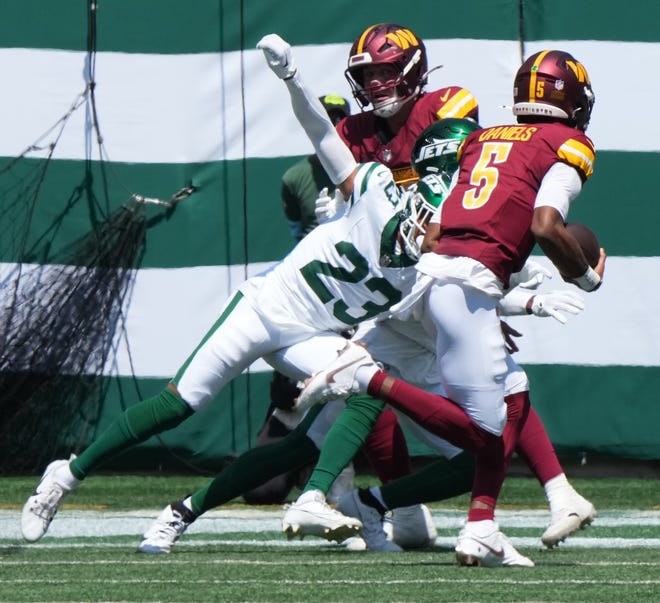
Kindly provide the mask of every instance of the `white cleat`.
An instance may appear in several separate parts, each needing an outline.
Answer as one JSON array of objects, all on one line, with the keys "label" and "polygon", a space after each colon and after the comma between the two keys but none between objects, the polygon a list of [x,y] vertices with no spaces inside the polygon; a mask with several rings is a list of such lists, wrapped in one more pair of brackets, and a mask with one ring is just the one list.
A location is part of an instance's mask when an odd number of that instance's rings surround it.
[{"label": "white cleat", "polygon": [[329,541],[333,540],[339,543],[358,535],[363,523],[353,518],[348,517],[330,507],[327,503],[324,496],[320,491],[313,490],[303,493],[295,502],[288,506],[283,519],[282,529],[290,540],[296,537],[303,538],[308,535],[318,536]]},{"label": "white cleat", "polygon": [[518,552],[499,529],[496,523],[492,520],[468,522],[460,532],[455,550],[458,566],[476,566],[492,568],[499,567],[533,567],[535,563]]},{"label": "white cleat", "polygon": [[48,465],[42,477],[33,494],[29,497],[22,510],[21,525],[23,537],[30,542],[35,542],[44,536],[64,499],[73,488],[66,485],[62,480],[58,480],[56,473],[67,466],[70,460],[55,460]]},{"label": "white cleat", "polygon": [[437,536],[437,530],[429,509],[423,504],[409,506],[393,509],[391,518],[385,520],[384,527],[389,539],[396,543],[405,550],[427,549],[434,547]]},{"label": "white cleat", "polygon": [[550,525],[543,534],[541,538],[544,545],[551,549],[563,541],[569,536],[590,524],[596,518],[597,513],[592,503],[585,499],[579,495],[575,495],[571,501],[556,510],[552,510],[552,517]]},{"label": "white cleat", "polygon": [[358,490],[353,490],[341,497],[336,509],[347,516],[357,518],[362,524],[362,528],[360,534],[366,544],[366,548],[371,551],[402,552],[403,550],[399,545],[387,539],[387,535],[383,528],[383,518],[379,512],[374,508],[362,502],[360,499]]},{"label": "white cleat", "polygon": [[379,368],[365,348],[349,340],[343,349],[339,350],[337,358],[324,369],[316,373],[304,382],[300,393],[296,401],[296,409],[305,410],[317,404],[321,404],[331,400],[345,398],[358,393],[365,393],[366,388],[361,388],[355,377],[358,369],[363,366],[373,366],[374,372]]},{"label": "white cleat", "polygon": [[195,519],[193,513],[184,505],[182,500],[171,503],[165,508],[154,522],[144,534],[143,539],[138,546],[138,552],[149,554],[165,554],[169,553],[172,547]]}]

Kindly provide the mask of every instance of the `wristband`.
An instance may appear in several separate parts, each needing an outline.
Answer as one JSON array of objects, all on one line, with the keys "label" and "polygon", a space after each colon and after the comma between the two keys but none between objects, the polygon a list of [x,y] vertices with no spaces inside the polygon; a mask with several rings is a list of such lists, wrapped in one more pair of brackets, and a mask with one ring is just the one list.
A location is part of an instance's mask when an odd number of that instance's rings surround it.
[{"label": "wristband", "polygon": [[528,315],[534,314],[533,313],[533,304],[536,296],[534,295],[530,297],[525,306],[525,310]]},{"label": "wristband", "polygon": [[582,276],[573,279],[576,284],[583,290],[589,292],[596,290],[600,286],[601,282],[601,278],[595,270],[589,266],[586,271]]}]

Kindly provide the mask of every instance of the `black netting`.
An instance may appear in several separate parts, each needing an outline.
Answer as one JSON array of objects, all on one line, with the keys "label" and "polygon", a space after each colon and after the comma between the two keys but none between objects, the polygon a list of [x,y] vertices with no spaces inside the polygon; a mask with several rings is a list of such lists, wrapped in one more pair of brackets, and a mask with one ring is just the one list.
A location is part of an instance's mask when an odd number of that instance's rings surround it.
[{"label": "black netting", "polygon": [[[23,167],[19,161],[0,173],[0,211],[10,228],[3,237],[3,257],[18,257],[20,262],[5,264],[0,283],[0,439],[0,474],[23,473],[42,468],[47,461],[80,446],[96,422],[107,381],[100,377],[112,351],[125,299],[131,288],[134,271],[145,248],[146,220],[143,205],[136,203],[121,207],[96,224],[91,232],[58,253],[48,254],[48,233],[36,237],[37,243],[27,245],[32,216],[40,201],[38,193],[48,159],[42,161],[42,173],[31,166],[18,176]],[[29,263],[33,257],[47,258],[48,263]],[[88,203],[95,203],[95,198],[81,197]]]}]

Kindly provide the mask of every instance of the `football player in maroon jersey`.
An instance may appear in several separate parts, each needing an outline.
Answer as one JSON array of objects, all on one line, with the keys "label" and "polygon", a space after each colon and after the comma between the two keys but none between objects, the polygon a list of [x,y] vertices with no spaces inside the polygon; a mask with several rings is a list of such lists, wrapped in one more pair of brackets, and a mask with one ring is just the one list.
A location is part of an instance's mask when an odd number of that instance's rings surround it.
[{"label": "football player in maroon jersey", "polygon": [[[567,52],[551,50],[537,53],[525,61],[515,76],[513,112],[519,124],[475,130],[462,144],[457,182],[442,207],[441,220],[428,228],[425,244],[433,253],[424,254],[417,265],[419,276],[415,292],[402,303],[419,305],[416,311],[429,331],[436,334],[436,351],[445,389],[450,399],[430,395],[381,371],[364,350],[350,342],[335,362],[308,382],[299,399],[301,405],[345,395],[366,392],[403,411],[431,431],[476,455],[476,468],[468,519],[456,546],[457,562],[462,565],[505,565],[503,536],[494,520],[494,507],[521,429],[529,413],[529,396],[520,397],[515,404],[505,404],[503,380],[507,350],[496,307],[514,272],[520,270],[536,242],[566,280],[589,292],[598,288],[602,280],[606,257],[603,249],[598,265],[591,269],[578,243],[565,228],[569,206],[593,171],[595,153],[592,141],[585,135],[595,98],[586,68]],[[515,564],[524,565],[522,557]]]},{"label": "football player in maroon jersey", "polygon": [[467,90],[459,86],[444,87],[430,92],[423,91],[427,82],[428,66],[426,51],[423,41],[409,29],[397,24],[386,23],[373,25],[364,30],[352,45],[345,74],[358,104],[363,108],[371,106],[370,110],[348,116],[337,125],[338,132],[358,162],[377,161],[392,169],[397,184],[406,186],[418,179],[410,165],[411,150],[420,133],[434,121],[448,117],[471,118],[478,122],[478,106],[476,98]]}]

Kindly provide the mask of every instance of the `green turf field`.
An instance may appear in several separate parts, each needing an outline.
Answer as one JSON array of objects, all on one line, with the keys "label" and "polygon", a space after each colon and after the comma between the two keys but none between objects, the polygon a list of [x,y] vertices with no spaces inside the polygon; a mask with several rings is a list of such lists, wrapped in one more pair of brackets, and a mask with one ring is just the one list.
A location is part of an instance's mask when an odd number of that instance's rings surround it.
[{"label": "green turf field", "polygon": [[0,601],[59,601],[277,602],[388,601],[533,601],[649,603],[660,601],[660,494],[657,480],[607,479],[572,480],[577,489],[594,502],[600,513],[594,524],[552,551],[544,550],[539,539],[549,517],[541,490],[532,478],[507,479],[497,520],[518,549],[537,563],[534,569],[503,569],[459,568],[454,565],[452,542],[458,532],[467,499],[463,497],[430,507],[440,535],[433,551],[399,553],[356,553],[319,539],[290,542],[279,532],[282,510],[276,507],[248,507],[237,501],[198,519],[169,555],[152,557],[134,553],[141,533],[165,504],[204,483],[206,478],[100,477],[92,477],[68,498],[46,537],[32,545],[20,539],[19,509],[39,478],[0,478]]}]

